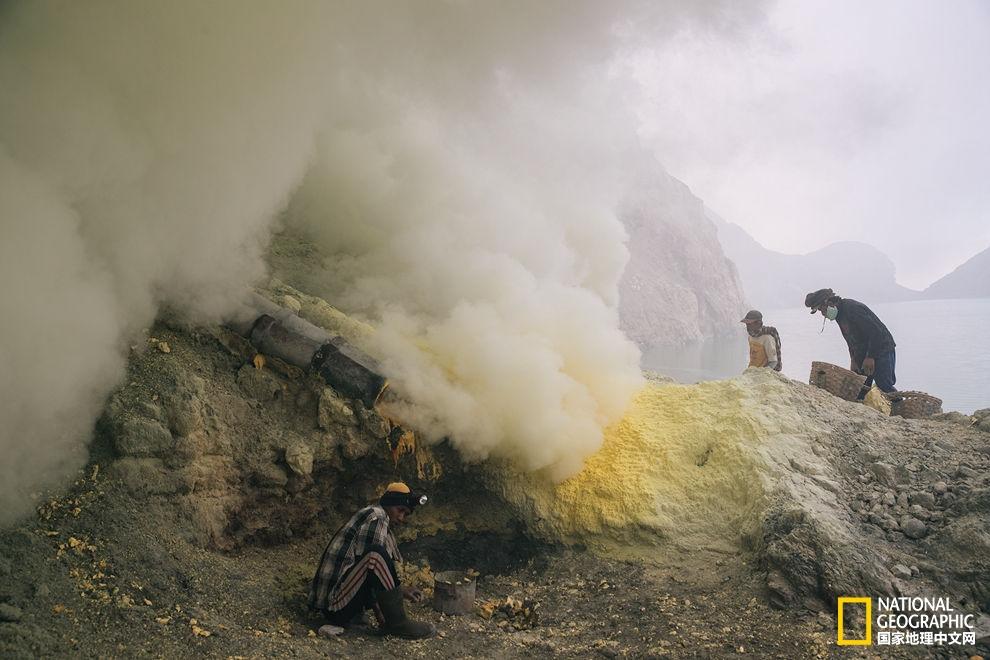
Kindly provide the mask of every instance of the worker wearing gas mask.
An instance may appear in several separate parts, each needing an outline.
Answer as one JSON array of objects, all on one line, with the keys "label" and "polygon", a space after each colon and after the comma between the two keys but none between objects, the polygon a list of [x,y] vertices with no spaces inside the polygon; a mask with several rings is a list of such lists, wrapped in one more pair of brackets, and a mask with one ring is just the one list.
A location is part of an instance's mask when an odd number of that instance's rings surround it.
[{"label": "worker wearing gas mask", "polygon": [[871,377],[879,389],[886,393],[895,392],[895,342],[889,330],[870,308],[856,300],[836,296],[832,289],[821,289],[806,295],[805,306],[810,308],[812,314],[819,312],[827,319],[837,323],[847,344],[851,361],[850,369],[857,373]]}]

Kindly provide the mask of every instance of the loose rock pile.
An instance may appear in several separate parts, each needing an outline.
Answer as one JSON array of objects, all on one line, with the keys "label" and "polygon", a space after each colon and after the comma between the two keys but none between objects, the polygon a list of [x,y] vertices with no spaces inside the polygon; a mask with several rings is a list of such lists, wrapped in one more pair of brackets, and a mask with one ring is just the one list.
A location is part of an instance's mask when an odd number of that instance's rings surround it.
[{"label": "loose rock pile", "polygon": [[504,494],[538,532],[620,552],[672,544],[688,550],[706,548],[752,552],[766,572],[771,598],[780,607],[821,611],[833,609],[836,596],[852,594],[948,596],[967,607],[990,612],[990,436],[979,426],[989,418],[981,411],[963,426],[954,415],[944,421],[892,418],[765,370],[752,369],[735,379],[693,385],[652,385],[640,395],[626,419],[609,435],[601,452],[587,461],[585,472],[550,489],[533,480],[523,481],[507,469],[495,474]]},{"label": "loose rock pile", "polygon": [[[390,423],[375,411],[343,398],[317,379],[272,360],[252,360],[222,329],[202,334],[155,328],[156,346],[167,342],[170,351],[152,350],[132,356],[126,384],[113,394],[98,425],[100,439],[113,455],[109,471],[133,496],[173,509],[186,522],[189,539],[200,545],[229,549],[250,539],[281,540],[305,529],[334,499],[337,476],[345,462],[371,460],[377,464],[374,473],[385,473]],[[366,483],[336,497],[366,504],[378,484]]]}]

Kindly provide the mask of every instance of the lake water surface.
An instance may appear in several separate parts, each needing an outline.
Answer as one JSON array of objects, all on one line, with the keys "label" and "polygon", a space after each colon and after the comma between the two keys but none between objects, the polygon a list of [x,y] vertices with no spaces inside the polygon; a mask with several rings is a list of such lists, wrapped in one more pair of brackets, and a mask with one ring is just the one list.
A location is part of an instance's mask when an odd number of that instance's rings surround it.
[{"label": "lake water surface", "polygon": [[[888,327],[897,343],[897,389],[923,391],[943,399],[943,409],[971,413],[976,409],[990,407],[990,299],[954,299],[872,304],[864,300]],[[819,314],[812,316],[805,307],[777,310],[763,310],[764,322],[777,328],[781,336],[784,373],[793,379],[808,383],[811,361],[824,361],[848,368],[849,360],[847,348],[837,325],[827,321],[821,334],[823,317]],[[644,352],[641,363],[643,368],[663,373],[685,383],[732,377],[742,371],[748,362],[747,337],[741,322],[738,336],[712,340],[699,344],[675,349],[655,348]]]}]

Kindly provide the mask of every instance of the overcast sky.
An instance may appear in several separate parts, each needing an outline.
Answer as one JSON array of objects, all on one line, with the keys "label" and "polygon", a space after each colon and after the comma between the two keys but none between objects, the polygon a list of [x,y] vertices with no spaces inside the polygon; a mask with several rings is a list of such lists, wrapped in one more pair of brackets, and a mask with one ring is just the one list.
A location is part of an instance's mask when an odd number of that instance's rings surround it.
[{"label": "overcast sky", "polygon": [[926,286],[990,244],[990,2],[983,0],[792,1],[769,4],[764,19],[743,27],[732,38],[720,33],[693,31],[635,53],[629,60],[630,69],[642,85],[641,112],[642,130],[668,169],[725,219],[741,225],[768,249],[801,254],[840,240],[860,240],[877,246],[894,260],[899,282],[914,289]]}]

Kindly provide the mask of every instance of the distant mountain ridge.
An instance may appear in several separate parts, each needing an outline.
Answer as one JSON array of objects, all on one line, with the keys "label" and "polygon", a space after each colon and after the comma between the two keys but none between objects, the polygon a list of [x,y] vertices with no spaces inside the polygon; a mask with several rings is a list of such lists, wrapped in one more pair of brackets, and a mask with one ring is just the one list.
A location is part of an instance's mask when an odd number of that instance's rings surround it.
[{"label": "distant mountain ridge", "polygon": [[924,298],[990,298],[990,248],[987,248],[965,262],[950,273],[930,285],[922,294]]},{"label": "distant mountain ridge", "polygon": [[826,287],[834,289],[837,294],[873,303],[911,300],[923,297],[921,292],[901,286],[895,280],[895,265],[889,257],[876,248],[865,243],[849,241],[837,242],[820,249],[801,255],[779,253],[765,248],[739,226],[728,222],[706,207],[706,213],[718,229],[718,239],[727,257],[736,264],[748,302],[755,307],[769,309],[802,306],[807,292]]}]

